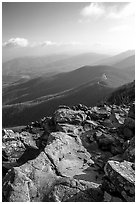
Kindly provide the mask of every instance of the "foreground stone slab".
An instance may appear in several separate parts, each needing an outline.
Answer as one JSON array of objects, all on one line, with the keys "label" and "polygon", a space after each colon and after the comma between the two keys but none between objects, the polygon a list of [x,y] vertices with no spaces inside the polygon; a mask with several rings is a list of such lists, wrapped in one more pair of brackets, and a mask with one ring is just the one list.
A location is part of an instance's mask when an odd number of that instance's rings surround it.
[{"label": "foreground stone slab", "polygon": [[69,177],[73,177],[75,175],[82,174],[84,170],[88,168],[90,165],[94,164],[93,160],[90,159],[91,156],[87,151],[82,145],[80,138],[74,135],[75,136],[71,136],[66,134],[62,132],[55,132],[57,133],[52,133],[50,134],[48,139],[46,149],[45,147],[45,152],[48,156],[51,161],[53,162],[57,169],[60,174],[61,175]]},{"label": "foreground stone slab", "polygon": [[3,183],[3,201],[14,202],[30,202],[28,201],[38,202],[42,201],[49,192],[51,189],[51,187],[54,183],[57,178],[56,172],[55,171],[54,166],[49,160],[45,154],[44,151],[37,156],[37,158],[29,161],[19,167],[15,167],[9,170],[9,171],[4,178]]},{"label": "foreground stone slab", "polygon": [[108,161],[105,167],[105,172],[106,176],[108,179],[105,183],[105,189],[107,186],[108,191],[112,192],[116,192],[120,194],[122,194],[121,195],[125,201],[129,201],[127,202],[134,201],[135,199],[135,172],[132,166],[133,166],[133,163],[127,161],[121,162],[115,161],[109,160],[111,161]]}]

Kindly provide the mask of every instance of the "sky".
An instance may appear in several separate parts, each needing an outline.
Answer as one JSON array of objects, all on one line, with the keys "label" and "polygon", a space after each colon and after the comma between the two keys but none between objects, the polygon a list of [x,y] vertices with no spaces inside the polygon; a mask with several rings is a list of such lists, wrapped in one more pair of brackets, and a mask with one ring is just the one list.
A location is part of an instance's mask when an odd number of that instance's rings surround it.
[{"label": "sky", "polygon": [[133,3],[121,2],[105,2],[107,3],[99,2],[60,2],[2,2],[2,45],[3,59],[5,60],[21,56],[36,55],[45,55],[57,53],[73,53],[84,52],[113,53],[117,53],[134,48],[135,36],[134,24],[135,14],[135,6]]}]

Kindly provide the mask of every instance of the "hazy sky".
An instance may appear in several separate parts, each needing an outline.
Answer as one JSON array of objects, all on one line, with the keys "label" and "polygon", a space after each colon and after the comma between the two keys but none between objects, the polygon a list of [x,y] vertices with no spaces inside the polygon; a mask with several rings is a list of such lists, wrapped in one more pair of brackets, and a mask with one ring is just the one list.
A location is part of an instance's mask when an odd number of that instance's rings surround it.
[{"label": "hazy sky", "polygon": [[92,3],[86,2],[68,3],[66,2],[62,3],[58,2],[54,3],[46,2],[39,3],[33,2],[7,2],[9,3],[4,2],[2,5],[2,32],[3,37],[2,41],[3,51],[3,59],[8,58],[27,55],[40,55],[63,52],[75,52],[79,51],[87,52],[91,51],[103,53],[120,52],[129,49],[134,49],[134,7],[133,3],[98,3],[96,2]]}]

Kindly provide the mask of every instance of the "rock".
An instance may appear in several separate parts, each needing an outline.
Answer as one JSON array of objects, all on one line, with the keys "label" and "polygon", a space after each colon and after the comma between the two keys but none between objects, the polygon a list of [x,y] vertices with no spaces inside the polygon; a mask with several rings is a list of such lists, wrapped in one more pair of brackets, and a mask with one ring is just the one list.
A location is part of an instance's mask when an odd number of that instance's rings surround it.
[{"label": "rock", "polygon": [[40,137],[35,134],[31,134],[27,132],[22,131],[24,132],[20,133],[19,138],[20,136],[20,139],[24,145],[28,145],[26,146],[31,147],[35,149],[38,149],[37,142],[37,141]]},{"label": "rock", "polygon": [[127,147],[126,149],[125,147],[125,153],[124,151],[123,157],[124,159],[131,162],[135,162],[135,137],[134,137],[128,142]]},{"label": "rock", "polygon": [[108,111],[108,109],[107,111],[105,107],[101,107],[101,108],[96,106],[91,109],[93,113],[95,113],[96,114],[98,118],[109,118],[110,114]]},{"label": "rock", "polygon": [[98,123],[94,121],[90,120],[86,120],[85,123],[85,124],[89,124],[93,126],[91,127],[97,127],[98,125]]},{"label": "rock", "polygon": [[55,172],[54,165],[50,162],[48,158],[45,154],[44,151],[37,156],[37,158],[29,161],[19,167],[15,167],[10,170],[9,171],[6,175],[3,182],[3,201],[14,202],[42,202],[43,200],[46,196],[51,190],[52,184],[53,186],[57,178],[57,176]]},{"label": "rock", "polygon": [[3,161],[2,164],[2,168],[5,172],[5,175],[8,171],[8,170],[14,167],[18,166],[18,164],[16,160],[14,161],[5,161],[7,162]]},{"label": "rock", "polygon": [[135,170],[135,163],[133,163],[132,166],[133,170]]},{"label": "rock", "polygon": [[78,125],[74,125],[65,123],[61,124],[63,123],[58,123],[56,126],[56,131],[63,132],[70,134],[79,135],[83,132],[83,127]]},{"label": "rock", "polygon": [[123,144],[123,151],[124,151],[128,148],[130,144],[130,140],[126,140]]},{"label": "rock", "polygon": [[118,154],[114,156],[109,158],[109,160],[123,162],[124,161],[123,156],[122,154]]},{"label": "rock", "polygon": [[107,131],[110,133],[117,133],[117,128],[113,127],[114,128],[111,128]]},{"label": "rock", "polygon": [[131,139],[134,135],[134,134],[131,129],[127,128],[129,127],[124,127],[123,129],[123,133],[125,140],[127,140]]},{"label": "rock", "polygon": [[3,139],[10,138],[14,138],[15,133],[11,130],[9,130],[3,129],[2,132]]},{"label": "rock", "polygon": [[[6,155],[7,159],[7,161],[14,162],[16,162],[17,159],[21,157],[26,149],[24,145],[18,138],[18,135],[20,134],[13,134],[12,133],[12,137],[8,137],[6,134],[3,138],[3,156]],[[16,136],[14,137],[13,135],[14,135]]]},{"label": "rock", "polygon": [[110,157],[111,159],[112,155],[110,152],[104,151],[106,152],[98,152],[98,154],[95,154],[93,158],[94,161],[96,166],[100,167],[99,168],[103,173],[104,175],[104,167],[106,163],[109,159]]},{"label": "rock", "polygon": [[103,199],[103,193],[101,189],[101,185],[91,182],[87,182],[85,181],[67,178],[62,178],[64,179],[60,179],[56,185],[55,184],[52,190],[48,196],[48,201],[51,202],[92,202],[96,201],[101,202]]},{"label": "rock", "polygon": [[59,105],[58,109],[70,109],[70,107],[65,105]]},{"label": "rock", "polygon": [[89,131],[95,129],[98,125],[99,124],[94,121],[85,119],[87,120],[85,121],[84,121],[83,125],[84,131]]},{"label": "rock", "polygon": [[95,163],[89,158],[91,157],[89,153],[87,151],[82,145],[81,140],[80,141],[79,137],[72,137],[62,132],[57,132],[55,133],[51,133],[48,140],[47,145],[45,149],[45,152],[52,161],[60,174],[58,175],[68,176],[66,177],[71,177],[75,175],[82,174],[83,171],[89,167],[89,162],[91,166],[93,164]]},{"label": "rock", "polygon": [[3,172],[3,202],[14,202],[104,202],[113,202],[122,201],[133,202],[135,198],[135,113],[135,109],[134,105],[119,106],[115,105],[107,105],[101,102],[101,105],[91,108],[81,104],[74,106],[71,108],[65,105],[59,106],[58,110],[54,113],[52,117],[45,117],[39,121],[33,122],[18,132],[10,130],[3,130],[2,146]]},{"label": "rock", "polygon": [[40,122],[41,122],[41,127],[45,130],[43,131],[49,134],[54,131],[55,131],[56,127],[54,121],[55,120],[51,117],[45,117],[47,118],[43,118]]},{"label": "rock", "polygon": [[111,150],[110,150],[113,155],[122,154],[123,152],[123,147],[124,139],[118,136],[120,135],[118,133],[114,133],[112,134],[111,134],[115,140],[115,141],[111,146]]},{"label": "rock", "polygon": [[77,124],[81,124],[86,118],[86,114],[82,111],[75,111],[71,109],[58,109],[54,114],[54,121],[56,124],[58,123],[62,123]]},{"label": "rock", "polygon": [[[106,165],[104,169],[105,170],[105,174],[109,180],[108,189],[110,191],[117,192],[121,194],[121,195],[127,202],[134,201],[135,191],[135,172],[132,167],[132,163],[127,161],[121,162],[109,160]],[[112,187],[113,184],[113,189],[111,189]]]},{"label": "rock", "polygon": [[110,150],[113,155],[123,154],[121,153],[123,153],[123,149],[121,144],[119,143],[115,143],[115,144],[111,146],[111,150]]},{"label": "rock", "polygon": [[129,114],[128,112],[128,117],[135,119],[135,103],[133,103],[130,107]]},{"label": "rock", "polygon": [[112,196],[108,193],[105,191],[104,194],[104,202],[111,202]]},{"label": "rock", "polygon": [[3,161],[3,165],[4,167],[9,169],[10,168],[17,165],[16,163],[20,157],[22,157],[24,153],[25,153],[28,148],[35,149],[39,149],[37,145],[37,140],[35,139],[35,135],[24,131],[19,134],[20,133],[15,133],[12,131],[6,131],[6,133],[3,137],[3,157],[7,156],[7,161]]},{"label": "rock", "polygon": [[103,150],[111,150],[111,146],[115,143],[115,138],[109,134],[106,134],[105,133],[101,134],[98,138],[96,135],[96,137],[99,147]]},{"label": "rock", "polygon": [[124,125],[132,130],[136,129],[135,128],[135,120],[132,118],[129,117],[125,119]]},{"label": "rock", "polygon": [[100,130],[97,130],[94,135],[95,139],[98,141],[103,134],[104,133]]},{"label": "rock", "polygon": [[112,202],[123,202],[123,200],[122,199],[118,197],[112,196],[111,201]]},{"label": "rock", "polygon": [[78,108],[83,111],[87,111],[88,109],[88,107],[82,104],[78,104]]},{"label": "rock", "polygon": [[86,112],[88,109],[88,107],[82,104],[79,104],[72,107],[73,110],[78,110],[76,111],[80,110]]},{"label": "rock", "polygon": [[105,119],[102,124],[103,126],[113,129],[114,127],[114,126],[111,120],[109,119]]},{"label": "rock", "polygon": [[119,113],[115,113],[115,116],[117,120],[120,125],[124,124],[125,118],[126,117],[122,117]]},{"label": "rock", "polygon": [[21,172],[20,172],[18,168],[14,168],[10,170],[9,169],[9,174],[6,175],[3,182],[3,201],[14,202],[30,202],[29,190],[28,186],[31,181],[26,175]]}]

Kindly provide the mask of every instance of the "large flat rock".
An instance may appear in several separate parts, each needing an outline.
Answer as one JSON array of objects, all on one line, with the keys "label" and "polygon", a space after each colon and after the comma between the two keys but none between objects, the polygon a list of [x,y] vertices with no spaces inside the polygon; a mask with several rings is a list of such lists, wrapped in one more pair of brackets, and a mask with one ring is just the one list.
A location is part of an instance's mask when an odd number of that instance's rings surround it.
[{"label": "large flat rock", "polygon": [[68,135],[62,132],[57,132],[55,133],[51,133],[49,136],[49,137],[46,148],[45,147],[45,152],[55,165],[61,175],[65,176],[70,177],[84,173],[83,171],[88,168],[88,167],[94,163],[90,158],[91,156],[87,151],[82,145],[80,138],[75,136],[75,137]]}]

